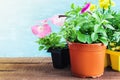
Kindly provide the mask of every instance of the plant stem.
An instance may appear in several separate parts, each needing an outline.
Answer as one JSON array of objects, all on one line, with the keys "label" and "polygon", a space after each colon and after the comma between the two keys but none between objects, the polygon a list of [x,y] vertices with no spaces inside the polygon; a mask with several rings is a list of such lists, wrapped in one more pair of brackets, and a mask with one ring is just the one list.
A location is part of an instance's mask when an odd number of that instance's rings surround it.
[{"label": "plant stem", "polygon": [[68,17],[65,15],[59,15],[59,18],[64,17]]}]

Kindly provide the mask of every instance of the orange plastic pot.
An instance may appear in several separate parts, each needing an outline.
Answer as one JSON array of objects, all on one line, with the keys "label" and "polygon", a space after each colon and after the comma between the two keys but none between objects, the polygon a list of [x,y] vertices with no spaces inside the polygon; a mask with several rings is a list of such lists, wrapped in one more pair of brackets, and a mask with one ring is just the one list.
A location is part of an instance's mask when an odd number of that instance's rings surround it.
[{"label": "orange plastic pot", "polygon": [[104,70],[104,60],[105,56],[106,46],[104,46],[104,45],[100,43],[96,44],[88,44],[74,43],[70,43],[69,41],[68,45],[69,44],[70,57],[71,67],[71,71],[73,75],[80,77],[91,77],[96,78],[94,77],[99,77],[103,74]]}]

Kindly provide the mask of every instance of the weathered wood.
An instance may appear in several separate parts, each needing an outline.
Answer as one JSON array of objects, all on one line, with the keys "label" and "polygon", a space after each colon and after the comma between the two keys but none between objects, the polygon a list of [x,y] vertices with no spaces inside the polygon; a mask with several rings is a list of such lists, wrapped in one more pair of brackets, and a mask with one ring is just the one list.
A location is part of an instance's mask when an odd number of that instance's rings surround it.
[{"label": "weathered wood", "polygon": [[[72,76],[71,71],[70,73],[70,69],[69,67],[64,69],[55,69],[53,68],[51,58],[0,58],[0,80],[82,80],[80,79],[85,80],[83,79],[88,80],[92,79],[93,78],[80,78]],[[93,79],[95,80],[111,80],[109,79],[113,80],[117,80],[120,79],[120,72],[117,72],[113,70],[110,68],[106,68],[104,75],[99,78]]]}]

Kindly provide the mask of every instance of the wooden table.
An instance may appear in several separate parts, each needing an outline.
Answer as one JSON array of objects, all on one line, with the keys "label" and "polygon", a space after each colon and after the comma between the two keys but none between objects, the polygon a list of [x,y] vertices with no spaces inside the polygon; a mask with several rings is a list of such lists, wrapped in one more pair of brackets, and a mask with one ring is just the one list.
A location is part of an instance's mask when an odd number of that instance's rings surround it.
[{"label": "wooden table", "polygon": [[110,68],[110,67],[105,69],[105,71],[104,75],[99,78],[94,79],[90,78],[80,78],[72,76],[71,71],[70,73],[70,69],[69,67],[64,69],[55,69],[53,68],[51,58],[43,58],[37,57],[39,58],[0,58],[0,80],[111,80],[109,79],[114,80],[120,80],[120,72],[115,71]]}]

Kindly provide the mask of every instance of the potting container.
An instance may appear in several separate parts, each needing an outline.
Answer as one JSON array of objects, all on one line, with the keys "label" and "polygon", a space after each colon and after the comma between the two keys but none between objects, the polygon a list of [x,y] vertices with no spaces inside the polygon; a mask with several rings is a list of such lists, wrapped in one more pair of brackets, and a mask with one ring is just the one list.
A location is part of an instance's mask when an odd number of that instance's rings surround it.
[{"label": "potting container", "polygon": [[106,53],[110,55],[111,65],[112,69],[118,71],[120,71],[120,52],[109,50],[108,49]]},{"label": "potting container", "polygon": [[105,57],[105,61],[104,66],[105,68],[109,66],[111,66],[110,54],[106,54],[108,53],[106,51]]},{"label": "potting container", "polygon": [[92,78],[100,77],[104,72],[104,62],[105,56],[106,46],[100,43],[96,44],[88,44],[74,43],[70,43],[69,41],[70,60],[71,64],[71,71],[73,75],[80,77],[94,77]]},{"label": "potting container", "polygon": [[52,49],[48,51],[52,53],[51,54],[53,65],[54,68],[61,69],[66,67],[69,66],[70,61],[69,56],[69,50],[67,49]]}]

